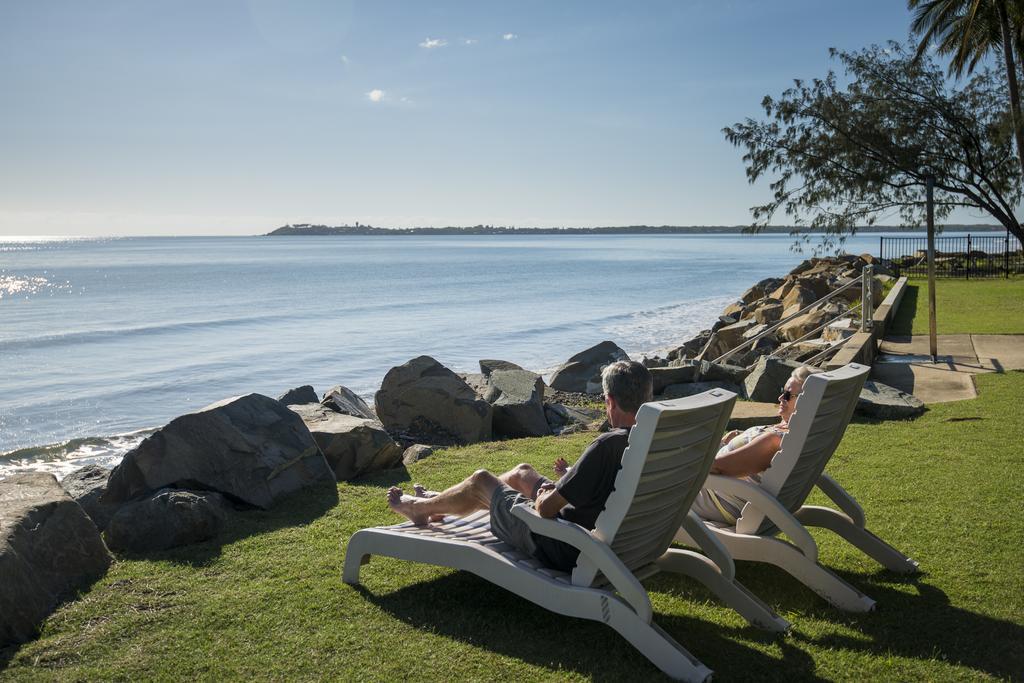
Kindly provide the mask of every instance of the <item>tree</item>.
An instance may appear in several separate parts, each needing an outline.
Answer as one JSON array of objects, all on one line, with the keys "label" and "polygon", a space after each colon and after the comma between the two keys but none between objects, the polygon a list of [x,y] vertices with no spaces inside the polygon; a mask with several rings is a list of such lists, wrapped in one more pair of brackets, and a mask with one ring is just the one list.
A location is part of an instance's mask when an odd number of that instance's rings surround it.
[{"label": "tree", "polygon": [[771,175],[772,201],[752,208],[754,232],[767,225],[779,210],[792,218],[798,234],[809,228],[825,233],[824,247],[831,247],[859,225],[873,225],[878,218],[896,214],[908,225],[919,226],[924,219],[926,176],[935,177],[935,212],[939,221],[957,207],[980,209],[993,217],[1024,242],[1024,233],[1014,211],[1021,201],[1021,171],[1014,157],[1005,83],[988,69],[977,72],[959,90],[951,89],[940,69],[928,59],[915,60],[909,48],[893,43],[853,52],[829,51],[844,67],[849,83],[841,87],[834,72],[808,83],[798,80],[777,99],[765,97],[762,104],[767,120],[747,120],[722,129],[728,142],[745,149],[746,174],[750,183]]},{"label": "tree", "polygon": [[1024,0],[908,0],[908,8],[915,12],[911,28],[912,32],[922,37],[917,49],[917,59],[921,58],[931,44],[935,45],[939,54],[952,56],[949,72],[958,76],[972,73],[979,62],[989,53],[1002,54],[1009,91],[1018,158],[1024,173],[1024,120],[1022,116],[1014,49],[1016,42],[1017,54],[1021,54],[1024,25]]}]

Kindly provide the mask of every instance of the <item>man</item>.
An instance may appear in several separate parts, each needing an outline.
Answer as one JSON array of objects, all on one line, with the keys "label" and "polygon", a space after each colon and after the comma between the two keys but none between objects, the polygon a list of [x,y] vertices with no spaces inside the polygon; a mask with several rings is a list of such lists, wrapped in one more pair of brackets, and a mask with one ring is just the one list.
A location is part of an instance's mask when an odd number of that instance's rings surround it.
[{"label": "man", "polygon": [[498,477],[485,470],[478,470],[458,484],[431,497],[425,497],[423,490],[417,487],[417,496],[403,495],[401,488],[393,487],[388,491],[388,504],[396,512],[421,525],[450,514],[461,516],[489,508],[492,534],[555,570],[572,571],[580,552],[568,544],[532,533],[526,523],[514,516],[511,511],[514,505],[525,502],[531,503],[539,515],[546,518],[561,518],[592,530],[612,490],[631,428],[636,422],[636,413],[642,404],[652,399],[652,378],[647,369],[637,362],[620,361],[603,368],[602,380],[607,418],[613,429],[594,440],[585,450],[576,465],[570,470],[561,458],[555,468],[563,474],[556,484],[541,475],[530,465],[524,463]]}]

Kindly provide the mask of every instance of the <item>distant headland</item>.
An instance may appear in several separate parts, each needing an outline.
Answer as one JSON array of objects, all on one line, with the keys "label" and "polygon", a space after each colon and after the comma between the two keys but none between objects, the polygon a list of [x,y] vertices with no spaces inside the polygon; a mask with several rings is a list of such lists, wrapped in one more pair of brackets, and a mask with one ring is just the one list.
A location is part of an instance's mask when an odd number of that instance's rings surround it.
[{"label": "distant headland", "polygon": [[[357,223],[353,225],[334,226],[305,224],[286,225],[272,231],[264,236],[312,236],[335,235],[359,236],[378,235],[398,236],[403,235],[503,235],[598,234],[621,235],[661,234],[738,234],[747,230],[747,226],[738,225],[730,226],[651,226],[647,225],[592,227],[565,227],[553,228],[497,226],[491,225],[397,228],[385,228]],[[943,226],[944,231],[972,231],[977,232],[1006,231],[1001,225],[983,224],[963,225],[952,224]],[[923,228],[908,228],[901,226],[875,226],[859,226],[856,232],[867,233],[913,231]],[[768,226],[758,232],[773,234],[791,234],[794,228],[790,226]]]}]

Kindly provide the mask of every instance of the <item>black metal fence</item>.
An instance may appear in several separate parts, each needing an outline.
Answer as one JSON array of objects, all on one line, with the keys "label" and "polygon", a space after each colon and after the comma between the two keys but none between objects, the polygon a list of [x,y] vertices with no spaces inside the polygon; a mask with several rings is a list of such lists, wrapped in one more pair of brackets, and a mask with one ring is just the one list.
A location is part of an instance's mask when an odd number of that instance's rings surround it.
[{"label": "black metal fence", "polygon": [[[935,251],[936,277],[953,278],[979,278],[1008,277],[1012,274],[1024,273],[1024,251],[1019,239],[1008,232],[1004,233],[992,233],[981,235],[951,236],[935,236]],[[880,238],[880,258],[891,260],[898,275],[927,276],[927,236],[901,237],[884,237]]]}]

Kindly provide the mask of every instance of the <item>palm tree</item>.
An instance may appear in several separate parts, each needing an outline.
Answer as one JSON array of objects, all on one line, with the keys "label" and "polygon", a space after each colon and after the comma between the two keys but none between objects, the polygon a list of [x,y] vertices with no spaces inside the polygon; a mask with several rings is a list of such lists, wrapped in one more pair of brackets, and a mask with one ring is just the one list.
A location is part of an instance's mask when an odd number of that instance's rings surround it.
[{"label": "palm tree", "polygon": [[915,13],[911,28],[913,33],[922,36],[917,52],[918,59],[933,43],[940,55],[952,55],[949,72],[958,76],[972,72],[982,58],[991,53],[1002,53],[1010,95],[1011,113],[1019,160],[1024,174],[1024,121],[1022,117],[1016,65],[1014,55],[1024,55],[1024,0],[908,0],[908,8]]}]

